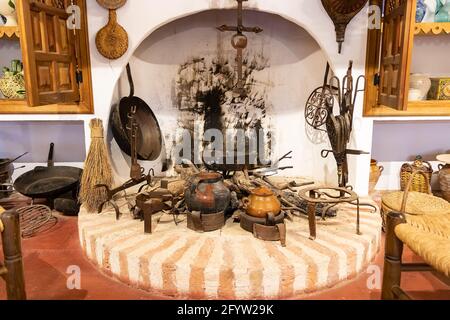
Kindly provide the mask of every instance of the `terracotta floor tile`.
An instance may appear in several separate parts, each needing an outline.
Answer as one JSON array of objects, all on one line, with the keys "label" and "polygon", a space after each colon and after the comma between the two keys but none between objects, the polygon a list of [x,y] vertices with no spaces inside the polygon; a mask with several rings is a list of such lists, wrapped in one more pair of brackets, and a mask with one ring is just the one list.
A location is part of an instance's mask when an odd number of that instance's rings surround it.
[{"label": "terracotta floor tile", "polygon": [[[95,299],[114,300],[123,299],[127,300],[134,299],[163,299],[160,296],[129,287],[100,273],[84,256],[79,244],[76,218],[60,217],[57,225],[49,232],[23,241],[24,262],[28,299]],[[450,299],[450,291],[448,286],[430,274],[424,273],[411,273],[403,275],[403,286],[417,299]],[[306,297],[310,299],[326,300],[331,299],[358,299],[367,300],[380,298],[380,290],[376,288],[371,290],[367,288],[366,284],[370,274],[364,272],[352,281],[343,283],[336,288]],[[81,271],[81,290],[69,290],[66,285],[68,275],[66,272],[68,267],[74,265],[79,266]],[[383,257],[381,251],[374,263],[381,272]],[[408,250],[405,254],[406,259],[410,261],[421,261]],[[0,281],[0,299],[5,299],[4,283]]]}]

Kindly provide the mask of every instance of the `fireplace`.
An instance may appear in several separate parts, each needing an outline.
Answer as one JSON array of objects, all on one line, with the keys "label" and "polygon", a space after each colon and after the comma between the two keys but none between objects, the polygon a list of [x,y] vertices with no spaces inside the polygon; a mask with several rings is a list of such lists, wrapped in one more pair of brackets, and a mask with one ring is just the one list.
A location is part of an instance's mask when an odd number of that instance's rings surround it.
[{"label": "fireplace", "polygon": [[[130,64],[135,86],[134,94],[148,103],[159,123],[163,139],[163,151],[157,160],[139,162],[146,172],[155,169],[156,184],[148,190],[149,201],[130,214],[121,214],[132,207],[133,190],[115,200],[116,210],[107,207],[101,215],[92,215],[82,210],[79,221],[80,242],[87,257],[103,271],[130,285],[158,292],[166,296],[198,298],[293,298],[331,287],[362,272],[373,259],[380,246],[380,218],[370,210],[349,205],[321,207],[334,210],[331,219],[315,224],[317,207],[300,201],[298,189],[312,181],[336,186],[336,164],[333,159],[322,159],[321,150],[330,148],[327,137],[305,125],[305,104],[310,93],[322,85],[327,62],[337,77],[342,78],[346,73],[349,60],[353,60],[354,78],[360,75],[364,65],[365,29],[367,18],[362,12],[350,27],[342,54],[338,56],[334,28],[319,1],[290,1],[280,7],[275,0],[245,1],[244,25],[262,27],[263,33],[248,33],[248,47],[244,50],[242,80],[247,94],[236,94],[237,73],[236,51],[231,44],[232,33],[217,31],[216,26],[236,24],[235,0],[204,0],[194,1],[174,0],[169,4],[159,3],[160,14],[148,16],[146,12],[156,9],[151,2],[142,1],[140,6],[125,5],[121,10],[120,23],[130,32],[129,50],[120,60],[107,61],[93,53],[93,75],[94,91],[110,93],[110,99],[95,94],[96,116],[109,119],[112,107],[130,93],[125,65]],[[212,164],[203,160],[213,146],[217,147],[213,161],[239,158],[248,167],[251,158],[259,166],[269,165],[290,151],[292,156],[283,166],[289,167],[271,180],[241,169],[223,181],[214,173],[196,173],[192,166],[181,172],[177,162],[186,160],[201,168]],[[349,148],[370,150],[371,122],[362,119],[362,102],[356,102],[354,129]],[[109,149],[118,185],[129,178],[130,158],[118,146],[110,130],[108,134]],[[361,195],[365,195],[370,156],[366,155],[350,160],[350,182]],[[272,199],[272,209],[257,220],[247,205],[256,210],[254,195],[262,202],[266,197]],[[229,207],[218,209],[216,199],[223,194]],[[94,30],[105,22],[92,18],[90,28]],[[213,222],[203,220],[207,214],[215,215]],[[250,216],[238,223],[244,212]],[[363,196],[360,201],[374,203]],[[176,184],[178,191],[168,190]],[[159,209],[169,205],[170,211]],[[143,217],[144,223],[134,219]],[[256,187],[262,188],[257,196]],[[92,11],[99,10],[90,4]]]},{"label": "fireplace", "polygon": [[[211,131],[217,131],[223,134],[223,141],[219,141],[225,151],[234,152],[238,143],[236,138],[241,130],[244,136],[245,160],[249,162],[249,149],[256,146],[256,155],[251,159],[258,164],[276,160],[289,151],[293,152],[292,162],[285,165],[294,166],[280,174],[287,176],[306,176],[328,183],[334,183],[336,169],[332,160],[321,159],[320,151],[328,146],[326,137],[306,129],[304,117],[304,104],[310,93],[322,83],[327,61],[327,56],[315,39],[303,28],[278,15],[252,10],[245,11],[245,24],[256,25],[265,30],[261,33],[248,35],[248,48],[244,51],[243,64],[243,77],[249,94],[245,97],[237,97],[233,91],[237,83],[236,52],[231,45],[232,34],[218,32],[216,26],[235,23],[236,10],[208,10],[173,21],[160,27],[143,40],[130,59],[130,63],[135,84],[135,93],[149,104],[159,121],[165,142],[165,153],[158,161],[142,163],[145,168],[161,168],[161,161],[167,158],[173,166],[180,158],[187,158],[197,164],[202,164],[204,153],[211,144]],[[121,177],[126,178],[129,170],[127,164],[128,160],[111,139],[111,150],[115,168]],[[115,92],[115,104],[123,96],[128,94],[128,81],[124,72],[118,82]],[[188,139],[190,150],[180,150]],[[174,170],[169,170],[166,175],[171,175]]]}]

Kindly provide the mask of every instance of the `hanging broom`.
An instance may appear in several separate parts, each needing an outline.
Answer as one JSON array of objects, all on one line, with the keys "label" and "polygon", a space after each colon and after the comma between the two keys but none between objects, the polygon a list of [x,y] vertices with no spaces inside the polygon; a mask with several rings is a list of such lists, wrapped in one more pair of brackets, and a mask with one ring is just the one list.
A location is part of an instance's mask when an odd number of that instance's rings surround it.
[{"label": "hanging broom", "polygon": [[95,186],[100,184],[107,185],[110,189],[113,184],[112,170],[104,138],[104,132],[102,120],[98,119],[94,119],[90,121],[91,135],[91,145],[84,165],[84,169],[81,182],[79,197],[80,202],[84,205],[88,212],[97,212],[98,208],[103,202],[107,200],[107,191],[103,188],[96,188]]}]

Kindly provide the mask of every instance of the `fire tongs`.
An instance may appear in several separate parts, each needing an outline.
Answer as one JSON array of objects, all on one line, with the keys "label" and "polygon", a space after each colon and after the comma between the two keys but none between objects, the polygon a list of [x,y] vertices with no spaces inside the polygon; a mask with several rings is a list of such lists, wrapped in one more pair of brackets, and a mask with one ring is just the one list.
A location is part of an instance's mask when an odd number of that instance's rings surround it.
[{"label": "fire tongs", "polygon": [[107,185],[102,184],[96,185],[96,188],[105,188],[107,192],[107,200],[100,205],[99,208],[98,213],[102,212],[105,204],[109,203],[115,208],[116,218],[119,221],[121,214],[120,210],[113,198],[116,194],[146,182],[139,189],[138,193],[141,193],[144,187],[151,186],[154,174],[154,170],[150,169],[147,175],[144,174],[144,169],[139,164],[137,160],[137,140],[138,126],[135,117],[137,108],[132,106],[131,111],[128,115],[129,121],[127,128],[129,132],[131,145],[131,160],[130,179],[119,187],[111,190]]},{"label": "fire tongs", "polygon": [[[350,61],[346,76],[343,78],[342,85],[340,80],[335,76],[331,77],[329,85],[323,85],[330,88],[336,96],[339,106],[339,115],[333,115],[333,99],[325,99],[326,110],[327,116],[324,120],[324,124],[331,144],[332,150],[323,150],[321,154],[322,158],[327,158],[332,152],[337,163],[338,173],[338,183],[340,188],[346,188],[348,183],[348,155],[361,155],[370,153],[359,150],[348,149],[347,146],[350,140],[353,127],[354,109],[356,99],[359,92],[363,92],[365,88],[361,89],[359,88],[361,80],[365,84],[365,76],[358,77],[355,87],[352,72],[354,62]],[[328,65],[325,78],[325,82],[328,77],[329,67]]]},{"label": "fire tongs", "polygon": [[[359,93],[365,91],[366,78],[362,75],[358,77],[355,85],[352,73],[353,67],[353,61],[350,61],[346,76],[342,79],[342,87],[340,79],[335,76],[331,77],[328,82],[330,68],[328,63],[326,69],[322,95],[326,95],[327,89],[334,97],[321,97],[322,104],[312,111],[323,116],[319,117],[315,116],[314,129],[321,130],[321,126],[325,126],[330,142],[332,150],[322,150],[321,156],[326,159],[331,152],[336,160],[338,175],[338,183],[340,188],[353,189],[348,183],[348,155],[361,155],[370,153],[364,151],[348,149],[348,144],[350,140],[353,127],[354,113],[355,102]],[[335,96],[339,105],[339,115],[333,114]],[[358,205],[368,206],[377,210],[372,204],[360,203]],[[364,82],[364,88],[360,88],[360,82]],[[343,192],[340,197],[344,197]],[[308,124],[308,118],[306,118]]]}]

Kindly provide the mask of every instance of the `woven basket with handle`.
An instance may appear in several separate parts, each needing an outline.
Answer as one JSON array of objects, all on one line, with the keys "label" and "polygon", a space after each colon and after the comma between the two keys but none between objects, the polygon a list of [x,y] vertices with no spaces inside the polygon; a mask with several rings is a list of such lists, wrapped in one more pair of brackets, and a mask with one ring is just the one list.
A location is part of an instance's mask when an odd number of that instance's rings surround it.
[{"label": "woven basket with handle", "polygon": [[424,173],[421,175],[415,175],[410,185],[409,191],[414,191],[424,193],[428,193],[429,186],[430,186],[433,173],[432,165],[427,161],[423,161],[419,155],[413,164],[406,163],[402,166],[400,175],[401,189],[403,191],[405,191],[413,172],[419,170]]},{"label": "woven basket with handle", "polygon": [[401,191],[389,193],[382,197],[382,206],[381,213],[383,220],[383,229],[386,222],[386,217],[389,212],[400,212],[405,214],[406,216],[411,215],[429,215],[450,214],[450,203],[444,199],[433,196],[430,184],[428,184],[427,192],[425,193],[410,190],[413,183],[419,174],[420,175],[427,180],[428,176],[423,170],[414,170],[410,176],[410,178],[405,188],[406,191]]},{"label": "woven basket with handle", "polygon": [[440,168],[439,175],[439,180],[440,186],[444,199],[445,199],[450,202],[450,165],[445,165],[447,166],[440,165],[439,170]]}]

